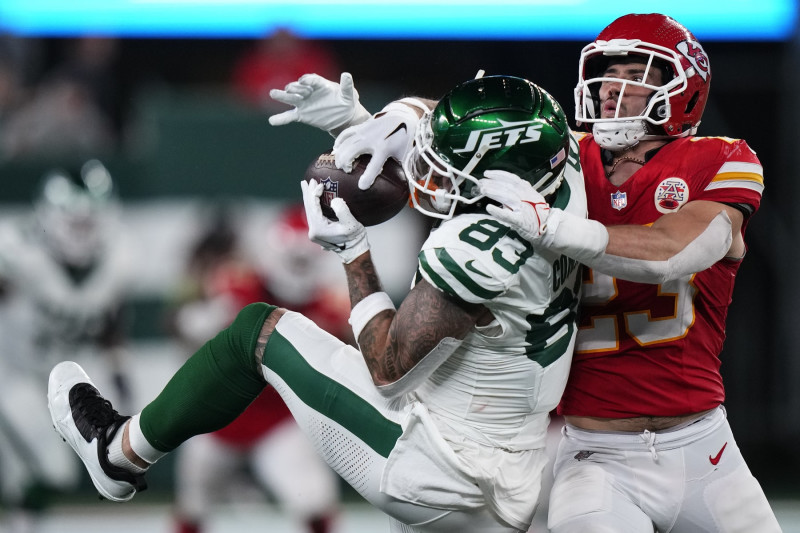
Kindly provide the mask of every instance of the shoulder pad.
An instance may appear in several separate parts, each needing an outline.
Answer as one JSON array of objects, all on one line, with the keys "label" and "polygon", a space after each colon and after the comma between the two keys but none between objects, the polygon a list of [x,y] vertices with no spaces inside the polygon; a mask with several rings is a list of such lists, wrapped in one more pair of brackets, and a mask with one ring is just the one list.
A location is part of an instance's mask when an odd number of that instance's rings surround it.
[{"label": "shoulder pad", "polygon": [[482,303],[502,295],[518,281],[518,266],[534,254],[531,245],[519,237],[507,226],[487,215],[469,215],[457,217],[441,225],[424,244],[418,257],[420,274],[430,283],[444,291],[471,303]]}]

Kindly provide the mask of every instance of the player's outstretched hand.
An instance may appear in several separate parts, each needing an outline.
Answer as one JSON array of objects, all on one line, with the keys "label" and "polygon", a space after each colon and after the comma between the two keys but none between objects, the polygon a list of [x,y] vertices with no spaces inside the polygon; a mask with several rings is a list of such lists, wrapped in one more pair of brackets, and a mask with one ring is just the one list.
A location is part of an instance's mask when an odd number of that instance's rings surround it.
[{"label": "player's outstretched hand", "polygon": [[351,74],[343,72],[338,83],[328,80],[316,74],[305,74],[296,81],[287,84],[284,90],[274,89],[270,90],[270,98],[295,108],[269,117],[270,125],[279,126],[295,122],[306,124],[329,132],[335,137],[346,128],[360,123],[370,118],[370,114],[359,101],[359,95],[355,88]]},{"label": "player's outstretched hand", "polygon": [[479,181],[481,194],[501,204],[503,207],[489,204],[486,209],[488,213],[515,229],[520,235],[530,241],[534,242],[540,238],[545,230],[550,208],[545,199],[531,184],[514,174],[500,170],[487,170],[484,174],[484,178]]},{"label": "player's outstretched hand", "polygon": [[371,187],[387,159],[391,157],[400,162],[411,147],[419,120],[417,112],[404,104],[391,103],[373,117],[358,125],[348,128],[339,135],[334,144],[333,151],[336,166],[351,173],[355,159],[364,154],[369,154],[372,158],[358,181],[359,189],[365,190]]},{"label": "player's outstretched hand", "polygon": [[353,217],[345,201],[338,197],[333,199],[330,205],[339,221],[330,220],[323,215],[320,202],[320,198],[324,188],[322,184],[313,179],[307,182],[301,181],[302,194],[309,228],[308,236],[311,241],[318,244],[327,250],[337,253],[345,265],[369,250],[366,228]]}]

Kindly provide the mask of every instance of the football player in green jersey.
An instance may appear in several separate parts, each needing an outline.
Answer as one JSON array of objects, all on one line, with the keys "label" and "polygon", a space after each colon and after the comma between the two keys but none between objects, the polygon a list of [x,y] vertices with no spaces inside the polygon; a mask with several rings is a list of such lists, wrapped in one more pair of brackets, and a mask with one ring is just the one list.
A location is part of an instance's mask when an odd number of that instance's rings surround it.
[{"label": "football player in green jersey", "polygon": [[[565,386],[575,339],[580,269],[576,262],[556,253],[535,252],[530,243],[492,214],[501,207],[487,202],[478,183],[487,176],[499,182],[511,175],[522,176],[553,205],[579,217],[586,216],[586,201],[577,150],[562,108],[546,91],[526,80],[508,76],[493,76],[464,82],[443,97],[432,111],[418,99],[392,104],[414,127],[413,141],[403,162],[416,209],[438,220],[419,253],[416,282],[398,309],[381,289],[364,227],[352,217],[343,199],[330,202],[339,221],[326,220],[320,208],[321,183],[302,183],[311,239],[339,255],[346,271],[352,306],[350,321],[360,349],[343,343],[300,314],[263,303],[246,306],[232,324],[194,354],[153,401],[132,418],[117,413],[74,362],[59,363],[51,373],[48,397],[55,428],[81,457],[102,497],[125,502],[144,487],[144,470],[195,434],[216,430],[234,419],[268,384],[276,388],[321,455],[363,497],[390,517],[391,532],[527,532],[539,495],[549,417]],[[367,128],[381,128],[380,114],[367,120]],[[361,127],[339,137],[364,133]]]}]

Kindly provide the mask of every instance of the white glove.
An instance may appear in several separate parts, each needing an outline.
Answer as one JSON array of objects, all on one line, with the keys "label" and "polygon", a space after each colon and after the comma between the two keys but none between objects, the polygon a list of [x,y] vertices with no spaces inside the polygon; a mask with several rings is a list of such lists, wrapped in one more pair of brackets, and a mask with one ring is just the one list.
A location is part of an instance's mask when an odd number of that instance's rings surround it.
[{"label": "white glove", "polygon": [[295,108],[269,117],[269,121],[274,127],[296,122],[306,124],[327,131],[335,137],[347,127],[361,123],[370,118],[370,113],[359,103],[359,95],[355,88],[351,74],[343,72],[338,84],[315,74],[305,74],[297,80],[286,85],[285,90],[273,89],[269,93],[271,98],[279,102],[294,106]]},{"label": "white glove", "polygon": [[302,194],[309,228],[309,239],[327,250],[337,253],[344,264],[348,264],[369,250],[366,228],[353,217],[344,200],[338,197],[331,200],[331,207],[339,221],[332,221],[323,215],[319,199],[325,186],[313,179],[308,182],[301,181]]},{"label": "white glove", "polygon": [[484,172],[485,178],[479,181],[480,193],[504,206],[487,205],[486,209],[489,214],[512,227],[524,238],[532,242],[539,240],[547,229],[547,221],[551,210],[544,197],[527,181],[512,173],[500,170],[488,170]]},{"label": "white glove", "polygon": [[360,189],[365,190],[371,187],[386,161],[391,157],[400,162],[411,147],[419,120],[419,116],[415,110],[401,103],[394,102],[389,104],[380,112],[361,124],[348,128],[339,135],[334,144],[333,151],[336,166],[351,173],[355,159],[364,154],[369,154],[372,158],[359,179],[358,185]]},{"label": "white glove", "polygon": [[[608,230],[601,223],[568,213],[558,208],[551,208],[540,193],[534,189],[530,183],[511,173],[499,170],[487,170],[484,174],[485,178],[479,181],[481,194],[502,204],[504,206],[487,205],[486,209],[488,213],[511,227],[535,246],[564,254],[593,268],[598,264],[598,258],[609,257],[604,254],[609,238]],[[603,268],[596,269],[617,276],[617,273],[607,271]]]}]

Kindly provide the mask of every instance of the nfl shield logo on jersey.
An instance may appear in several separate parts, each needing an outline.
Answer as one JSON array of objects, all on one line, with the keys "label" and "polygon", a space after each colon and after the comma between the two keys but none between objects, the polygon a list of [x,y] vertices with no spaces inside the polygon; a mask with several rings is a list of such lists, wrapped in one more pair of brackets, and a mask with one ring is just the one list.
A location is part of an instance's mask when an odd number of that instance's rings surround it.
[{"label": "nfl shield logo on jersey", "polygon": [[321,198],[321,203],[325,205],[330,206],[331,201],[338,196],[338,182],[335,182],[329,178],[327,178],[321,182],[323,186],[323,192]]},{"label": "nfl shield logo on jersey", "polygon": [[619,191],[611,194],[611,204],[614,209],[621,210],[627,206],[627,193]]}]

